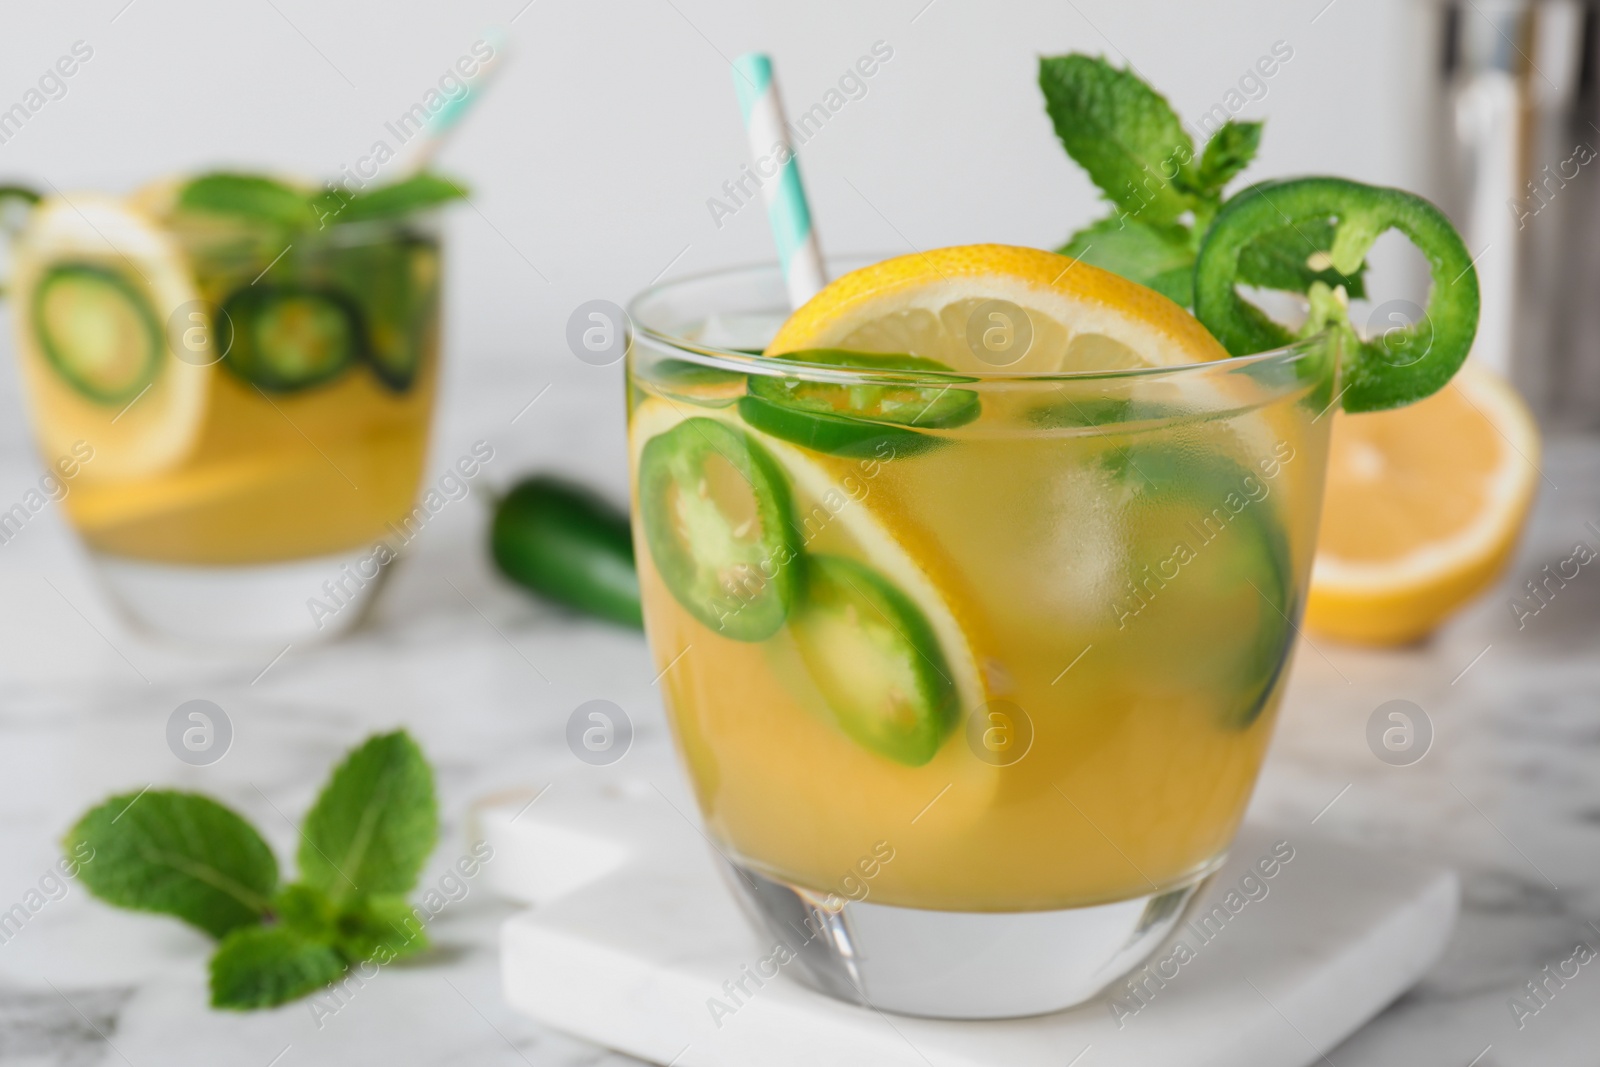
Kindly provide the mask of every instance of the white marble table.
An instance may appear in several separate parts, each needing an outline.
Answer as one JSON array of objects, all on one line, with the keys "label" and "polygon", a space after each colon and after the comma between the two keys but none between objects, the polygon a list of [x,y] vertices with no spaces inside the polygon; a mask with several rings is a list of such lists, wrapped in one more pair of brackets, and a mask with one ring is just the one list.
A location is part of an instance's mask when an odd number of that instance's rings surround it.
[{"label": "white marble table", "polygon": [[[56,840],[78,812],[110,792],[157,783],[209,791],[249,815],[285,857],[292,854],[293,827],[332,760],[368,732],[405,723],[436,763],[447,831],[425,884],[464,848],[462,821],[473,798],[521,784],[573,759],[562,741],[566,716],[585,699],[611,699],[632,713],[641,751],[667,742],[641,639],[539,606],[493,577],[481,556],[483,498],[476,493],[431,524],[362,631],[334,647],[274,649],[224,655],[173,648],[126,631],[106,608],[58,514],[48,510],[0,551],[0,912],[22,898],[54,862]],[[1258,814],[1452,863],[1463,874],[1463,915],[1446,957],[1415,990],[1326,1057],[1336,1065],[1497,1065],[1591,1063],[1600,1023],[1600,965],[1585,966],[1518,1029],[1507,999],[1582,942],[1600,941],[1600,723],[1600,578],[1585,571],[1520,632],[1505,601],[1511,589],[1569,553],[1586,520],[1600,518],[1600,442],[1564,441],[1551,446],[1536,523],[1507,582],[1422,649],[1384,654],[1302,643],[1282,723],[1254,805]],[[545,1030],[515,1015],[500,998],[494,945],[497,926],[512,912],[479,885],[435,920],[436,953],[422,963],[388,968],[336,1013],[318,1020],[304,1004],[244,1016],[205,1009],[205,940],[175,922],[112,911],[74,887],[0,946],[0,1065],[252,1066],[398,1062],[416,1066],[631,1063]],[[484,481],[497,485],[538,462],[622,487],[616,371],[477,366],[453,379],[433,453],[440,467],[480,436],[498,447]],[[166,750],[163,725],[175,705],[200,696],[222,705],[237,730],[230,754],[210,767],[187,767]],[[1414,766],[1389,767],[1370,752],[1364,734],[1372,709],[1394,697],[1416,701],[1435,724],[1433,750]],[[10,420],[0,436],[0,500],[12,501],[35,476],[20,427]],[[556,385],[527,416],[509,420],[555,373]]]}]

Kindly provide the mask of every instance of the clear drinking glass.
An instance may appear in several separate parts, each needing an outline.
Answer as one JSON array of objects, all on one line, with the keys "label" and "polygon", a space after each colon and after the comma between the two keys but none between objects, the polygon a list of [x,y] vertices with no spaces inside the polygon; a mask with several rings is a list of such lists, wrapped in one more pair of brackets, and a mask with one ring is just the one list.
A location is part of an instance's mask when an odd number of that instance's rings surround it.
[{"label": "clear drinking glass", "polygon": [[[437,378],[441,255],[438,222],[432,215],[286,230],[266,223],[165,211],[171,190],[160,183],[128,199],[88,193],[44,199],[15,241],[7,293],[34,435],[61,501],[116,602],[137,621],[164,633],[205,641],[283,641],[338,633],[356,621],[412,526]],[[0,514],[0,536],[15,537],[30,518],[25,507]]]},{"label": "clear drinking glass", "polygon": [[[1272,729],[1307,585],[1322,490],[1338,352],[1326,336],[1252,356],[1178,367],[1048,375],[866,372],[753,355],[786,317],[782,276],[775,268],[738,270],[662,285],[637,297],[628,372],[635,537],[647,629],[673,729],[709,831],[749,912],[796,955],[809,982],[838,997],[915,1015],[974,1018],[1040,1014],[1081,1002],[1139,963],[1177,923],[1195,888],[1220,866],[1247,805]],[[771,409],[776,378],[796,395],[867,389],[902,390],[901,400],[979,405],[978,416],[951,430],[856,422],[805,436]]]}]

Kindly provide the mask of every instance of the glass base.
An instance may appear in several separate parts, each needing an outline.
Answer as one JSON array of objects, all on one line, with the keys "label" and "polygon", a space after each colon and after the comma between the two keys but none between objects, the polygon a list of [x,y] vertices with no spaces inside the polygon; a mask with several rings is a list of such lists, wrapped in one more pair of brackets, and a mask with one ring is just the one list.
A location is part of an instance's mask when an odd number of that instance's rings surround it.
[{"label": "glass base", "polygon": [[362,569],[373,571],[376,561],[370,546],[345,553],[279,563],[235,566],[202,566],[156,563],[90,551],[90,555],[111,598],[127,617],[142,628],[192,643],[214,645],[276,645],[329,639],[349,631],[362,619],[393,565],[378,566],[372,577],[363,577]]},{"label": "glass base", "polygon": [[775,880],[740,864],[726,863],[735,894],[753,922],[789,947],[799,967],[794,969],[811,987],[841,1000],[900,1014],[951,1019],[998,1019],[1044,1014],[1079,1005],[1140,964],[1173,931],[1199,886],[1224,862],[1224,855],[1183,883],[1149,895],[1102,905],[1043,912],[954,912],[907,908],[831,898]]}]

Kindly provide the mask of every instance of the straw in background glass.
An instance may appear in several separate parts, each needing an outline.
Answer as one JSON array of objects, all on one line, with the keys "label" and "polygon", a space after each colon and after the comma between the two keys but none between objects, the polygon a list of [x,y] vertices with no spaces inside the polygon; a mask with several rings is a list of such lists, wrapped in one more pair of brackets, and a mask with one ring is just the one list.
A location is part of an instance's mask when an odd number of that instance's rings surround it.
[{"label": "straw in background glass", "polygon": [[492,48],[492,54],[466,82],[466,92],[457,97],[447,100],[443,107],[429,119],[412,151],[406,167],[408,172],[416,173],[426,169],[488,87],[503,64],[507,43],[504,34],[491,30],[483,35]]}]

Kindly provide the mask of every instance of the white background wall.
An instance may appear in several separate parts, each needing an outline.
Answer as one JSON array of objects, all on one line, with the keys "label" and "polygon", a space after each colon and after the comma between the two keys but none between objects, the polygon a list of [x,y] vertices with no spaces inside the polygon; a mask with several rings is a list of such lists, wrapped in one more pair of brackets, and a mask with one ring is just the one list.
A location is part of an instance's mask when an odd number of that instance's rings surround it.
[{"label": "white background wall", "polygon": [[[715,226],[705,202],[747,157],[727,60],[750,48],[772,52],[791,112],[815,102],[874,41],[888,41],[895,56],[804,150],[801,162],[826,250],[841,254],[988,240],[1051,247],[1098,212],[1092,188],[1055,142],[1035,82],[1036,56],[1082,49],[1132,61],[1191,119],[1219,101],[1277,40],[1295,52],[1243,116],[1270,117],[1255,177],[1330,171],[1369,181],[1414,185],[1406,101],[1435,51],[1407,34],[1409,2],[1374,0],[1026,0],[825,0],[783,4],[745,0],[505,0],[489,3],[143,0],[33,5],[9,0],[0,37],[0,110],[14,102],[78,39],[95,50],[67,88],[0,149],[0,180],[126,189],[162,172],[226,164],[327,176],[356,159],[492,25],[506,28],[511,56],[495,88],[439,162],[475,187],[474,206],[454,210],[446,402],[485,376],[503,376],[507,411],[453,411],[441,432],[469,437],[508,416],[546,383],[555,383],[538,414],[518,423],[517,462],[567,464],[620,487],[621,444],[608,456],[561,456],[562,428],[573,420],[621,422],[619,369],[582,366],[566,351],[562,326],[575,305],[598,296],[622,302],[664,270],[692,272],[771,256],[765,216],[757,207]],[[13,371],[0,374],[1,448],[23,448]]]}]

